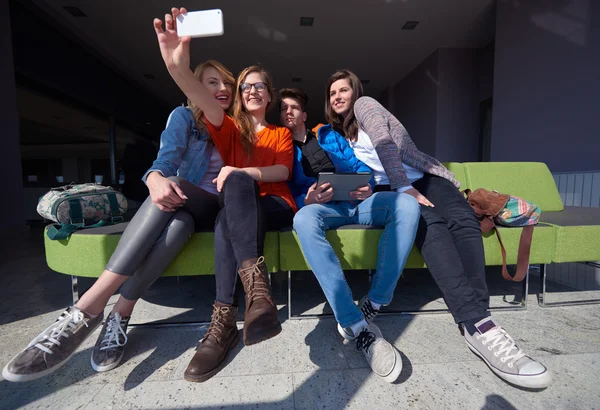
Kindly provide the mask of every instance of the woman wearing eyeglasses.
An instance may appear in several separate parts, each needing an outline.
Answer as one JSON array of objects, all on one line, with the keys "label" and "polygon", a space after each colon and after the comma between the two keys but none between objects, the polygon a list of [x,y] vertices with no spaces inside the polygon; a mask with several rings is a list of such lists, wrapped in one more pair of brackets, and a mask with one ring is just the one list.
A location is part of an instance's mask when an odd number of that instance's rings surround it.
[{"label": "woman wearing eyeglasses", "polygon": [[264,115],[274,100],[271,77],[259,66],[248,67],[238,75],[233,117],[228,117],[203,85],[194,80],[190,68],[189,37],[178,38],[176,30],[176,17],[187,10],[174,8],[165,17],[165,29],[161,20],[155,18],[154,25],[163,59],[171,76],[188,98],[204,112],[207,127],[226,165],[214,181],[217,187],[221,209],[215,225],[215,271],[217,290],[211,324],[184,374],[185,380],[200,382],[207,380],[214,375],[224,366],[228,352],[240,341],[236,325],[237,305],[234,297],[237,274],[241,277],[246,295],[246,310],[244,318],[244,344],[251,345],[273,337],[282,330],[272,298],[267,269],[263,255],[264,240],[267,230],[276,230],[292,224],[296,206],[286,182],[291,175],[293,160],[293,145],[290,131],[267,123]]}]

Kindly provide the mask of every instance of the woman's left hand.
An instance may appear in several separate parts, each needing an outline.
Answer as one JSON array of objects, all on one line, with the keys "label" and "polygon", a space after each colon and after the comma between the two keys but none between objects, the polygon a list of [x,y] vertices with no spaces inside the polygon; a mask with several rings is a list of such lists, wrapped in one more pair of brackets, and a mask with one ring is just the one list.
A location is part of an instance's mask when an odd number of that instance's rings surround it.
[{"label": "woman's left hand", "polygon": [[211,181],[217,185],[217,192],[221,192],[224,184],[229,175],[233,172],[239,170],[239,168],[228,166],[224,166],[219,173],[217,177]]},{"label": "woman's left hand", "polygon": [[370,197],[373,193],[372,189],[370,185],[365,185],[365,186],[357,188],[358,189],[349,193],[350,197],[351,197],[357,200],[364,200]]},{"label": "woman's left hand", "polygon": [[176,69],[189,69],[190,63],[190,52],[189,47],[191,38],[186,36],[181,38],[177,35],[176,20],[178,15],[188,13],[185,8],[178,9],[172,8],[172,14],[166,14],[163,28],[163,22],[159,19],[154,19],[153,23],[159,44],[161,55],[169,71]]}]

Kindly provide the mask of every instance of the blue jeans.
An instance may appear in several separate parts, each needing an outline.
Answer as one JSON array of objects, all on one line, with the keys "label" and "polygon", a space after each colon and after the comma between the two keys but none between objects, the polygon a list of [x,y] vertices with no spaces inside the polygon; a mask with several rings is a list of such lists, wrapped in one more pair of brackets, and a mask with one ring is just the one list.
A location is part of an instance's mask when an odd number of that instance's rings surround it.
[{"label": "blue jeans", "polygon": [[347,201],[342,201],[323,204],[312,204],[303,207],[294,217],[294,229],[299,239],[304,256],[319,282],[339,324],[344,327],[349,327],[363,320],[363,314],[355,304],[351,291],[347,283],[338,258],[325,236],[326,230],[353,224],[380,226],[384,227],[378,246],[378,259],[376,272],[368,296],[371,301],[384,305],[391,303],[395,288],[413,244],[418,226],[420,211],[419,203],[411,195],[392,192],[380,192],[357,204]]}]

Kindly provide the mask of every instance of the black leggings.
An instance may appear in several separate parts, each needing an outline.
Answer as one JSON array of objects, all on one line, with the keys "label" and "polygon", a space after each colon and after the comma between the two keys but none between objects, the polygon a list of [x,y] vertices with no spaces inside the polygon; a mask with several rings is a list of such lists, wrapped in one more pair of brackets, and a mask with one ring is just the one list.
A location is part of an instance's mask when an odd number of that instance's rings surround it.
[{"label": "black leggings", "polygon": [[434,207],[421,206],[421,216],[415,242],[421,253],[432,276],[441,290],[456,323],[459,323],[488,316],[489,294],[486,282],[484,250],[480,226],[473,210],[461,194],[451,182],[441,177],[425,173],[424,177],[412,184],[416,189],[435,205]]},{"label": "black leggings", "polygon": [[216,300],[222,303],[230,305],[236,304],[234,299],[238,267],[245,260],[262,256],[266,232],[292,226],[294,213],[290,205],[279,196],[260,196],[258,185],[252,177],[241,171],[236,171],[229,175],[219,197],[219,204],[222,208],[218,214],[215,226],[215,262],[216,288]]}]

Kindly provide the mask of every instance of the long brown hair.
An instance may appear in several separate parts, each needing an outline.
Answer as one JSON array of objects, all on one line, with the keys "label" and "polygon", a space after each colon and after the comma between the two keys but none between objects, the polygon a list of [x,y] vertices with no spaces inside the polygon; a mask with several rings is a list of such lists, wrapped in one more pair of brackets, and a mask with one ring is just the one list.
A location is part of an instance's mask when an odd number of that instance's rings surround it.
[{"label": "long brown hair", "polygon": [[[329,79],[325,98],[325,116],[328,123],[332,125],[334,129],[342,131],[346,139],[353,141],[355,141],[358,134],[359,126],[355,116],[353,108],[356,101],[359,98],[363,95],[363,87],[358,77],[351,70],[339,70],[332,75]],[[343,79],[347,79],[353,91],[351,103],[350,111],[345,118],[335,112],[332,107],[330,101],[330,89],[332,84],[337,81]]]},{"label": "long brown hair", "polygon": [[[209,68],[213,68],[219,72],[224,82],[229,82],[233,86],[235,82],[235,79],[232,73],[221,63],[215,60],[209,60],[196,66],[194,72],[194,76],[200,81],[202,81],[202,77],[205,71]],[[204,119],[202,110],[198,107],[188,98],[187,103],[193,114],[197,127],[201,133],[208,133]],[[231,115],[233,110],[233,102],[225,112],[227,115]],[[232,92],[232,97],[235,102],[235,93]]]},{"label": "long brown hair", "polygon": [[267,87],[267,90],[271,100],[267,105],[266,110],[269,110],[275,100],[275,96],[270,75],[260,66],[255,65],[246,68],[239,74],[237,79],[235,97],[233,107],[233,117],[236,125],[240,132],[241,143],[247,155],[247,158],[250,158],[256,139],[256,134],[253,122],[251,120],[252,114],[245,109],[243,102],[242,92],[240,86],[248,75],[252,73],[259,73]]}]

